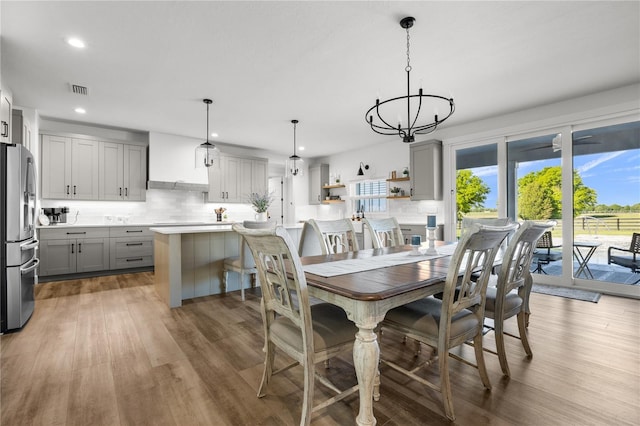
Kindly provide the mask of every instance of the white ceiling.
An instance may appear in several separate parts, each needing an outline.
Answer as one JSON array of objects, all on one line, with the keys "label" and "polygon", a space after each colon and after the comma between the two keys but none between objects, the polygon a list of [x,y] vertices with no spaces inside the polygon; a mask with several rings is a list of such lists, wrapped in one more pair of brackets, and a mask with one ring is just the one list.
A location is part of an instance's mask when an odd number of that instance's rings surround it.
[{"label": "white ceiling", "polygon": [[[353,2],[297,1],[263,2],[187,2],[1,1],[2,82],[12,90],[15,105],[37,109],[42,116],[141,130],[182,135],[204,139],[206,128],[204,97],[212,98],[211,129],[219,133],[219,142],[272,150],[290,155],[293,148],[291,118],[299,119],[297,141],[307,149],[301,155],[313,158],[397,139],[373,133],[365,122],[364,112],[373,104],[378,93],[383,99],[406,94],[406,32],[397,24],[404,15],[417,18],[411,33],[412,86],[422,83],[426,92],[455,97],[456,113],[442,126],[453,126],[489,117],[640,82],[640,2],[589,1],[585,2],[428,2],[363,1]],[[82,37],[88,45],[83,51],[72,48],[64,42],[70,36]],[[69,83],[88,86],[87,98],[71,93]],[[88,110],[82,117],[73,111],[80,104]]]}]

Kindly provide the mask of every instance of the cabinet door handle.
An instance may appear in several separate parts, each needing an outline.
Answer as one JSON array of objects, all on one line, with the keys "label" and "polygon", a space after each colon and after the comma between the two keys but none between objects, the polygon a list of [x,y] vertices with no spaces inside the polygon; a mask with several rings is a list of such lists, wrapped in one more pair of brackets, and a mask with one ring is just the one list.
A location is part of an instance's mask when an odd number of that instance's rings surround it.
[{"label": "cabinet door handle", "polygon": [[2,132],[1,136],[4,137],[8,137],[9,135],[9,129],[8,122],[4,121],[2,121]]},{"label": "cabinet door handle", "polygon": [[221,198],[224,199],[224,192],[221,192]]},{"label": "cabinet door handle", "polygon": [[83,243],[78,243],[78,253],[82,253],[82,248],[81,250],[82,244]]},{"label": "cabinet door handle", "polygon": [[74,185],[73,188],[73,195],[76,195],[76,185]]},{"label": "cabinet door handle", "polygon": [[125,197],[128,197],[128,188],[125,187]]},{"label": "cabinet door handle", "polygon": [[142,258],[130,258],[126,259],[126,262],[141,261],[144,259]]},{"label": "cabinet door handle", "polygon": [[75,244],[73,242],[71,245],[71,253],[73,254],[75,253],[74,248]]},{"label": "cabinet door handle", "polygon": [[86,234],[86,231],[79,231],[75,232],[66,232],[67,235],[75,235],[82,234],[82,235]]},{"label": "cabinet door handle", "polygon": [[122,196],[122,187],[120,187],[119,190],[119,196]]},{"label": "cabinet door handle", "polygon": [[126,233],[141,233],[144,231],[142,230],[126,230]]},{"label": "cabinet door handle", "polygon": [[141,242],[137,243],[126,243],[126,246],[141,246],[144,244]]},{"label": "cabinet door handle", "polygon": [[66,188],[66,194],[69,195],[70,193],[70,185],[67,185]]}]

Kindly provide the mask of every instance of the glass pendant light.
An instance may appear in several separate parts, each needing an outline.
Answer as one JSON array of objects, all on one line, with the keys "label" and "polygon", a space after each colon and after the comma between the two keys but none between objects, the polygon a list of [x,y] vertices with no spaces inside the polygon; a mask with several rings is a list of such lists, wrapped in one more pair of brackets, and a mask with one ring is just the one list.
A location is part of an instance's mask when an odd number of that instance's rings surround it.
[{"label": "glass pendant light", "polygon": [[304,160],[296,154],[296,126],[299,121],[294,119],[290,121],[293,123],[293,154],[288,159],[286,163],[286,177],[303,176],[304,172]]},{"label": "glass pendant light", "polygon": [[206,142],[202,143],[196,149],[195,154],[196,168],[205,167],[211,167],[220,168],[220,150],[213,144],[209,142],[209,106],[213,101],[210,99],[203,99],[203,102],[207,105],[206,110],[207,110],[206,135]]}]

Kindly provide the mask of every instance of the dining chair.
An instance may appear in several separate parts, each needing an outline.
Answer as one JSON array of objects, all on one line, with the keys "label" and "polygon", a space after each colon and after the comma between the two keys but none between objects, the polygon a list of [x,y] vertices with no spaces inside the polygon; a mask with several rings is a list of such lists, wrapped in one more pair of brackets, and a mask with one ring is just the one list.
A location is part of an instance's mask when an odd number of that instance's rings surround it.
[{"label": "dining chair", "polygon": [[[504,341],[504,335],[520,338],[525,351],[528,357],[533,356],[527,337],[527,330],[529,311],[529,298],[533,282],[530,270],[534,251],[538,240],[545,232],[551,229],[557,224],[553,221],[547,222],[524,221],[519,228],[508,245],[498,272],[495,286],[489,285],[486,294],[485,317],[493,320],[493,326],[484,326],[494,330],[496,349],[502,371],[505,376],[510,376]],[[504,331],[504,320],[517,315],[519,336],[512,335]]]},{"label": "dining chair", "polygon": [[352,251],[358,251],[359,247],[355,231],[350,219],[345,218],[336,220],[319,220],[311,219],[307,221],[315,232],[320,244],[322,250],[322,254],[326,255]]},{"label": "dining chair", "polygon": [[[315,364],[329,359],[343,352],[352,352],[356,334],[358,330],[354,323],[349,320],[344,310],[327,302],[310,306],[307,284],[302,265],[294,244],[287,231],[281,226],[271,229],[248,229],[238,224],[234,224],[233,229],[244,237],[255,259],[262,290],[261,311],[263,321],[265,358],[263,374],[257,397],[263,397],[272,376],[299,364],[304,368],[304,393],[301,414],[300,425],[309,425],[312,413],[344,398],[359,390],[357,385],[342,391],[332,384],[328,378],[316,374]],[[315,378],[337,394],[313,407]],[[276,347],[293,359],[295,362],[274,372],[275,349]]]},{"label": "dining chair", "polygon": [[[225,258],[223,264],[223,287],[227,289],[228,275],[230,271],[239,274],[239,279],[241,294],[241,300],[245,301],[244,284],[244,278],[245,274],[249,274],[255,278],[257,274],[257,271],[255,262],[249,248],[243,238],[241,238],[241,246],[239,252],[239,256],[236,256]],[[252,229],[261,229],[272,228],[275,226],[275,222],[262,221],[244,221],[243,224],[245,228]]]},{"label": "dining chair", "polygon": [[364,225],[369,231],[372,240],[373,248],[393,247],[406,244],[400,227],[395,217],[389,217],[391,218],[375,219],[371,219],[367,218],[363,219]]},{"label": "dining chair", "polygon": [[[388,359],[380,359],[384,364],[442,394],[445,415],[451,420],[455,420],[448,366],[449,355],[478,369],[481,380],[486,389],[490,389],[491,385],[486,369],[482,347],[485,298],[488,281],[499,246],[509,233],[516,229],[516,224],[501,226],[493,226],[474,224],[462,236],[450,260],[442,298],[429,297],[389,310],[381,324],[383,329],[388,328],[408,336],[435,349],[439,368],[439,383],[434,383],[419,376],[414,372],[426,365],[430,365],[435,360],[431,359],[425,363],[408,370]],[[476,363],[474,364],[456,355],[449,353],[450,349],[463,344],[469,339],[473,339]],[[475,272],[477,279],[472,278]]]},{"label": "dining chair", "polygon": [[539,273],[548,274],[542,267],[543,265],[547,265],[551,262],[561,260],[562,258],[562,252],[557,249],[562,247],[553,243],[552,233],[550,230],[543,233],[536,245],[536,248],[533,253],[533,258],[536,259],[536,268],[534,272]]}]

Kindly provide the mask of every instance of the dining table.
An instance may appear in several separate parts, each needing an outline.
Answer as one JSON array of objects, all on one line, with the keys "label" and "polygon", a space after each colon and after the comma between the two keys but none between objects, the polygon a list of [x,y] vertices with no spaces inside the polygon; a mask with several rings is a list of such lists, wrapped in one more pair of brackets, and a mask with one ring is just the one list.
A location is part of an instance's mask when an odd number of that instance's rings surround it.
[{"label": "dining table", "polygon": [[314,297],[341,307],[358,328],[353,347],[353,358],[359,390],[359,412],[356,418],[356,424],[363,426],[376,425],[376,420],[373,411],[373,401],[379,399],[379,393],[373,391],[379,387],[379,374],[378,369],[380,350],[375,329],[384,318],[388,310],[443,291],[445,280],[455,245],[438,242],[436,246],[437,255],[425,255],[423,249],[417,253],[410,245],[378,249],[371,249],[336,254],[302,257],[301,261],[305,272],[309,294]]}]

